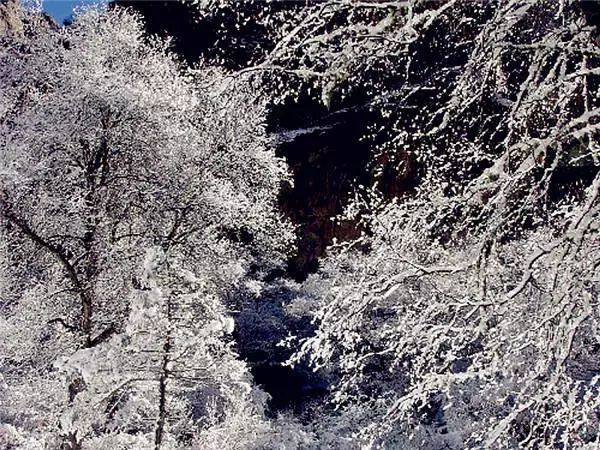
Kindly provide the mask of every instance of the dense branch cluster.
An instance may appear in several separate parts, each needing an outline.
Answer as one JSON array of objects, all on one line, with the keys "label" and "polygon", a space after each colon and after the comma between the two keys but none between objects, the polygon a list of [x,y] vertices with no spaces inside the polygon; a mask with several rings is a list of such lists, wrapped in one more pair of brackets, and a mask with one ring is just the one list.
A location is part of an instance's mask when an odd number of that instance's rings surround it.
[{"label": "dense branch cluster", "polygon": [[[455,76],[432,74],[423,80],[412,66],[422,49],[410,42],[404,43],[406,65],[394,71],[411,88],[405,95],[386,99],[382,113],[395,119],[381,127],[388,136],[379,148],[381,154],[404,151],[422,170],[415,192],[387,205],[377,191],[368,190],[354,201],[348,213],[362,217],[365,233],[361,239],[332,250],[321,272],[307,284],[307,298],[298,300],[294,310],[322,305],[314,316],[319,324],[315,336],[303,341],[295,359],[307,358],[316,367],[335,372],[336,380],[333,397],[360,443],[385,447],[470,448],[505,446],[512,448],[579,447],[597,445],[598,412],[598,233],[599,219],[598,129],[600,124],[597,32],[586,23],[575,2],[532,2],[504,1],[492,8],[469,2],[470,15],[459,2],[448,2],[425,15],[432,18],[431,26],[445,26],[458,15],[466,21],[479,20],[470,38],[468,59]],[[402,111],[416,93],[425,90],[439,96],[425,104],[425,113]],[[340,59],[334,57],[328,67],[335,70]],[[394,42],[400,41],[395,27]]]}]

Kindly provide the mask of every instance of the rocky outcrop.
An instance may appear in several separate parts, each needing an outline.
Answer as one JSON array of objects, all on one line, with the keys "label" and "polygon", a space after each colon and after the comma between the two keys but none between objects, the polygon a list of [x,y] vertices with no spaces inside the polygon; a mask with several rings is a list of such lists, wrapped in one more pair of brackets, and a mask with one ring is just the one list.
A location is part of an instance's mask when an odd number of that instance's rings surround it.
[{"label": "rocky outcrop", "polygon": [[24,13],[19,0],[0,0],[0,38],[7,38],[21,40],[38,34],[52,31],[58,29],[58,24],[48,15],[42,12],[28,13]]},{"label": "rocky outcrop", "polygon": [[0,5],[0,36],[7,36],[15,38],[20,38],[24,37],[24,28],[23,19],[19,2],[18,0],[1,0]]}]

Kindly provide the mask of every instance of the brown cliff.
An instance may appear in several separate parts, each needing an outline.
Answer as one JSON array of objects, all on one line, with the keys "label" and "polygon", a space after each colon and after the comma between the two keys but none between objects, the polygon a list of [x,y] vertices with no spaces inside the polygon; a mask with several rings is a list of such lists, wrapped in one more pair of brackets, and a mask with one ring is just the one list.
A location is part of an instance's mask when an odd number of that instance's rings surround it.
[{"label": "brown cliff", "polygon": [[0,0],[0,38],[9,38],[21,40],[34,35],[58,29],[58,25],[48,14],[41,12],[24,12],[22,8],[19,0]]}]

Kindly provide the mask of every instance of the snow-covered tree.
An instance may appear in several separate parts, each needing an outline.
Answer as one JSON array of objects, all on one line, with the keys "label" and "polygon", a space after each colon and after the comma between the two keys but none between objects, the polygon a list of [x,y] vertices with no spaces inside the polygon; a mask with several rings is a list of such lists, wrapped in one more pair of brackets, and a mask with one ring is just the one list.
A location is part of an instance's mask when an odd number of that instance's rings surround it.
[{"label": "snow-covered tree", "polygon": [[291,229],[275,210],[278,189],[287,176],[283,162],[276,158],[264,125],[262,105],[254,101],[243,84],[221,86],[222,75],[207,68],[188,73],[166,49],[166,43],[146,38],[139,19],[122,10],[106,11],[92,9],[78,16],[75,25],[22,42],[6,41],[0,53],[0,137],[3,149],[0,158],[1,280],[2,329],[0,371],[2,378],[1,420],[9,430],[24,430],[24,439],[37,439],[42,443],[61,442],[71,448],[173,448],[191,443],[196,432],[223,421],[236,410],[261,409],[244,364],[236,359],[229,337],[233,324],[222,301],[235,289],[239,289],[250,269],[259,280],[260,275],[281,263],[291,237]]},{"label": "snow-covered tree", "polygon": [[[3,40],[0,62],[0,445],[24,448],[358,448],[596,448],[600,442],[599,212],[600,42],[577,0],[363,1],[196,0],[176,9],[207,41],[185,57],[203,61],[191,71],[175,60],[167,43],[145,35],[138,19],[120,10],[87,12],[59,32]],[[267,399],[236,354],[228,306],[259,292],[269,270],[282,262],[292,233],[275,209],[280,184],[288,178],[266,130],[265,113],[275,116],[296,101],[302,114],[319,116],[299,119],[302,129],[280,130],[281,142],[323,134],[335,141],[332,124],[352,116],[369,160],[361,179],[375,181],[371,187],[359,187],[343,219],[363,231],[359,239],[332,246],[322,268],[302,286],[304,294],[286,307],[295,331],[313,317],[314,336],[309,325],[289,340],[293,363],[309,363],[330,384],[331,404],[304,403],[305,429],[284,416],[268,421],[262,411]],[[277,318],[263,317],[267,331],[283,322],[277,289],[267,296],[277,305]],[[247,321],[236,339],[251,335],[257,311],[236,317]],[[249,347],[260,348],[258,332]],[[331,214],[314,208],[322,221]],[[173,48],[196,45],[180,41]]]},{"label": "snow-covered tree", "polygon": [[[410,121],[400,110],[408,104],[402,99],[387,104],[396,121],[388,130],[384,152],[407,152],[423,168],[416,189],[388,205],[375,190],[367,190],[349,208],[349,215],[361,219],[365,233],[358,241],[332,248],[320,274],[307,281],[307,297],[296,300],[293,311],[319,309],[314,316],[318,326],[315,336],[302,341],[295,360],[305,358],[337,379],[332,399],[339,408],[339,425],[356,442],[384,448],[593,448],[600,441],[598,387],[600,367],[598,318],[600,195],[598,152],[600,51],[594,39],[596,31],[587,25],[576,2],[496,1],[494,10],[477,24],[470,53],[461,73],[445,85],[446,93],[427,105],[428,118],[419,114]],[[445,23],[461,2],[434,3],[446,11],[437,18]],[[433,82],[434,93],[441,86]]]}]

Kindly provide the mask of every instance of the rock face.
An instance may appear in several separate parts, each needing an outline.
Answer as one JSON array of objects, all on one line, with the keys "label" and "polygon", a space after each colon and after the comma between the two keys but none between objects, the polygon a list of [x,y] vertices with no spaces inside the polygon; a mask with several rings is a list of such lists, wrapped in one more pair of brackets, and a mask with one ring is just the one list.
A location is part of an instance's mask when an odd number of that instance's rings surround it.
[{"label": "rock face", "polygon": [[22,15],[20,9],[19,0],[1,0],[0,5],[0,36],[7,36],[15,38],[22,38],[24,35],[24,27]]},{"label": "rock face", "polygon": [[7,38],[19,40],[41,33],[49,32],[58,28],[58,24],[48,15],[44,13],[23,14],[19,0],[0,0],[0,38]]}]

